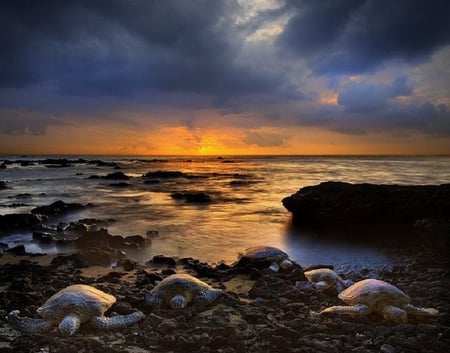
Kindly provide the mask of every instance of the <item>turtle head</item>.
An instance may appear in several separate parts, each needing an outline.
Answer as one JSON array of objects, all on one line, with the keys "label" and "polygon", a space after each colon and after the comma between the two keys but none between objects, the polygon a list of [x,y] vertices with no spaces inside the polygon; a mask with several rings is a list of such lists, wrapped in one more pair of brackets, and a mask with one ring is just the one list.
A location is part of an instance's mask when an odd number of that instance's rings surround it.
[{"label": "turtle head", "polygon": [[75,313],[71,313],[67,315],[61,320],[61,321],[59,325],[59,329],[62,334],[71,336],[72,335],[79,329],[81,323],[81,319],[79,315]]},{"label": "turtle head", "polygon": [[279,266],[282,268],[280,269],[287,270],[291,269],[294,265],[292,261],[288,259],[286,259],[282,261]]},{"label": "turtle head", "polygon": [[178,294],[174,296],[173,296],[170,301],[170,306],[174,309],[182,309],[186,307],[187,305],[187,301],[185,297],[185,296]]}]

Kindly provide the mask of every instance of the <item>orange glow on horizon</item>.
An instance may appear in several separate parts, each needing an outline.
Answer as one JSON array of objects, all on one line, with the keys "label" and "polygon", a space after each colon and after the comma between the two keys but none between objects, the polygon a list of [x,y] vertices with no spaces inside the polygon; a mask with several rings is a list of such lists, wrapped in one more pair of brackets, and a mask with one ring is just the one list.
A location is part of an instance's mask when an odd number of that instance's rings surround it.
[{"label": "orange glow on horizon", "polygon": [[247,129],[231,127],[217,128],[187,128],[186,126],[154,127],[149,131],[139,131],[109,125],[82,127],[67,126],[49,129],[45,135],[11,135],[3,134],[0,139],[0,154],[25,155],[42,154],[65,155],[156,155],[207,155],[222,156],[245,155],[333,155],[420,154],[450,154],[450,142],[444,139],[432,141],[425,135],[416,135],[408,137],[397,137],[386,134],[346,135],[335,132],[308,127],[261,127],[257,129]]}]

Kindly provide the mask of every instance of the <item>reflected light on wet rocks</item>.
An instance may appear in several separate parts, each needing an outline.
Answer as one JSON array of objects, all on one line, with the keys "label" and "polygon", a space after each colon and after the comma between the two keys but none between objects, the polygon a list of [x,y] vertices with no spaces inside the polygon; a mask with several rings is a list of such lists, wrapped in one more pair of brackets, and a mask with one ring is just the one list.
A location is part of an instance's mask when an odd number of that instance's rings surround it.
[{"label": "reflected light on wet rocks", "polygon": [[[106,226],[110,234],[126,236],[139,234],[144,235],[150,230],[158,231],[158,235],[152,238],[152,247],[132,254],[138,260],[146,260],[156,254],[164,254],[168,256],[192,257],[211,263],[222,261],[233,263],[242,250],[255,245],[269,245],[281,248],[289,254],[293,260],[303,265],[322,263],[337,265],[346,264],[350,266],[361,263],[371,267],[391,261],[382,252],[373,247],[358,245],[353,242],[341,244],[325,239],[319,239],[313,234],[299,231],[291,227],[291,215],[282,205],[281,200],[304,186],[317,184],[327,180],[337,180],[356,183],[438,184],[450,181],[450,158],[442,157],[331,157],[261,156],[257,157],[151,157],[147,158],[117,157],[88,157],[107,162],[95,164],[71,162],[68,168],[47,168],[42,164],[36,162],[37,158],[7,158],[19,161],[1,170],[1,180],[7,181],[8,189],[1,190],[0,213],[26,213],[36,206],[47,205],[57,200],[66,202],[91,203],[96,207],[65,215],[54,221],[76,221],[82,218],[108,219],[112,218],[116,221]],[[212,202],[199,204],[171,199],[171,193],[199,192],[207,194]],[[121,188],[111,186],[111,180],[89,179],[91,175],[104,176],[116,172],[118,167],[122,173],[131,177],[127,182],[129,186]],[[158,171],[180,171],[182,176],[174,178],[158,176],[156,183],[145,183],[144,174]],[[29,243],[30,235],[14,239],[13,244]],[[24,194],[32,195],[24,200],[19,197]],[[31,162],[22,166],[20,160]],[[20,202],[21,206],[9,207]]]}]

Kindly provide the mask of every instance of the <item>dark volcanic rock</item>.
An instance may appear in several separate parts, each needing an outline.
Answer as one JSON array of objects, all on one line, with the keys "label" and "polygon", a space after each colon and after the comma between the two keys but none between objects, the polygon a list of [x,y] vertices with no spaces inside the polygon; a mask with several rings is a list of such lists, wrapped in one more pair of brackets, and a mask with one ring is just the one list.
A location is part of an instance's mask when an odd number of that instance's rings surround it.
[{"label": "dark volcanic rock", "polygon": [[40,226],[43,220],[41,216],[34,214],[7,214],[5,215],[0,215],[0,232],[8,232],[10,231],[32,229],[32,228]]},{"label": "dark volcanic rock", "polygon": [[412,229],[416,225],[426,224],[423,228],[449,229],[450,223],[450,184],[434,185],[388,185],[366,184],[352,184],[340,182],[325,182],[318,185],[305,187],[301,189],[296,193],[282,200],[283,204],[293,215],[293,223],[306,226],[325,228],[341,228],[345,229],[358,228],[368,228],[387,229],[395,227]]},{"label": "dark volcanic rock", "polygon": [[[3,281],[0,293],[0,330],[1,352],[151,352],[195,352],[202,353],[223,352],[227,353],[250,352],[255,353],[278,352],[306,353],[327,352],[362,352],[407,353],[424,352],[439,353],[448,351],[450,340],[448,293],[450,289],[448,279],[450,267],[444,249],[413,249],[400,251],[399,256],[406,256],[404,265],[384,268],[378,272],[376,277],[390,282],[409,294],[416,305],[438,308],[441,314],[436,319],[411,321],[406,324],[397,325],[387,322],[379,315],[357,318],[346,316],[335,317],[319,315],[320,311],[329,306],[342,304],[335,294],[297,288],[295,284],[299,275],[292,272],[276,273],[260,270],[257,278],[246,271],[233,272],[229,269],[214,267],[191,258],[180,259],[159,256],[159,260],[176,264],[172,271],[151,264],[147,266],[119,261],[127,272],[111,271],[103,276],[75,268],[89,266],[81,254],[56,257],[49,267],[23,260],[18,264],[0,264],[0,277]],[[118,300],[106,315],[128,314],[139,308],[146,314],[145,319],[134,325],[117,330],[99,330],[85,323],[74,336],[67,337],[58,333],[57,328],[46,334],[28,334],[13,330],[4,317],[9,311],[17,309],[28,317],[37,317],[36,309],[53,294],[66,286],[75,283],[90,284],[115,296]],[[224,291],[213,305],[190,305],[181,311],[168,308],[148,308],[144,302],[144,293],[174,271],[190,273]],[[208,266],[209,271],[198,271]]]},{"label": "dark volcanic rock", "polygon": [[11,253],[18,256],[24,256],[29,255],[26,250],[24,245],[20,245],[16,246],[7,250],[7,252]]},{"label": "dark volcanic rock", "polygon": [[180,193],[182,192],[171,193],[171,197],[176,200],[183,200],[187,203],[209,203],[212,201],[211,200],[210,196],[205,193],[201,192],[188,192]]},{"label": "dark volcanic rock", "polygon": [[116,173],[111,173],[105,176],[101,177],[102,179],[115,180],[129,180],[130,178],[130,177],[122,172],[114,172]]},{"label": "dark volcanic rock", "polygon": [[0,181],[0,190],[8,188],[7,187],[6,182],[4,181]]},{"label": "dark volcanic rock", "polygon": [[79,203],[66,203],[62,201],[59,200],[47,206],[40,206],[35,208],[31,210],[31,213],[36,214],[38,214],[50,216],[56,216],[75,211],[85,208],[86,206],[83,205]]},{"label": "dark volcanic rock", "polygon": [[102,228],[102,229],[95,231],[88,231],[83,234],[77,239],[75,241],[75,245],[79,248],[87,248],[92,247],[105,248],[110,247],[110,243],[113,236],[109,234],[107,230]]},{"label": "dark volcanic rock", "polygon": [[148,172],[142,176],[145,178],[158,179],[177,178],[185,177],[186,176],[183,172],[179,171],[157,171],[153,172]]},{"label": "dark volcanic rock", "polygon": [[75,244],[77,248],[84,249],[93,247],[96,248],[108,249],[139,248],[151,244],[151,240],[138,235],[124,237],[116,235],[109,234],[107,230],[103,228],[99,230],[95,230],[84,232],[79,238],[75,240]]}]

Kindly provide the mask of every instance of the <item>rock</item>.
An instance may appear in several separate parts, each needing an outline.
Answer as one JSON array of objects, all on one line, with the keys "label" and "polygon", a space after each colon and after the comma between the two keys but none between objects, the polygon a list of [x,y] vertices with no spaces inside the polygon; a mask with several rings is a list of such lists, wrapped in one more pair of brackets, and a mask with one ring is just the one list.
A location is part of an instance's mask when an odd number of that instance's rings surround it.
[{"label": "rock", "polygon": [[0,190],[5,189],[7,189],[7,183],[4,181],[0,181]]},{"label": "rock", "polygon": [[98,248],[89,248],[91,249],[84,250],[80,253],[79,254],[80,260],[82,263],[86,263],[90,266],[108,266],[112,264],[113,259],[111,255],[111,252]]},{"label": "rock", "polygon": [[124,238],[124,243],[126,246],[137,247],[142,247],[149,244],[152,241],[139,235],[135,235],[133,236],[128,236]]},{"label": "rock", "polygon": [[162,334],[173,332],[174,330],[177,326],[177,321],[173,319],[165,319],[156,327],[156,331]]},{"label": "rock", "polygon": [[25,256],[30,254],[26,251],[26,250],[24,245],[19,245],[12,248],[5,250],[9,253],[13,254],[17,256]]},{"label": "rock", "polygon": [[4,215],[0,215],[0,232],[7,232],[19,230],[28,230],[39,227],[44,219],[42,216],[34,214],[8,214]]},{"label": "rock", "polygon": [[120,259],[117,264],[118,266],[122,266],[125,271],[131,271],[137,268],[138,267],[138,263],[136,261],[128,259]]},{"label": "rock", "polygon": [[129,180],[130,178],[130,177],[122,172],[114,172],[116,173],[111,173],[101,177],[102,179],[113,180]]},{"label": "rock", "polygon": [[304,187],[294,194],[282,200],[284,207],[293,214],[293,223],[304,226],[327,229],[389,229],[397,228],[412,229],[417,221],[427,219],[427,228],[431,224],[442,230],[450,229],[450,184],[434,185],[389,185],[367,184],[352,184],[341,182],[324,182],[318,185]]},{"label": "rock", "polygon": [[111,246],[110,243],[112,237],[107,230],[103,228],[97,231],[88,231],[83,234],[77,239],[75,241],[75,245],[79,248],[97,247],[100,248],[108,248]]},{"label": "rock", "polygon": [[67,267],[84,268],[89,267],[89,262],[88,264],[87,259],[82,257],[79,253],[74,253],[76,254],[66,255],[60,255],[56,257],[51,261],[51,265],[58,267],[62,266],[64,267],[69,266]]},{"label": "rock", "polygon": [[205,193],[201,192],[185,192],[183,193],[179,192],[175,192],[177,193],[172,193],[171,196],[173,199],[180,200],[185,200],[186,203],[209,203],[212,201],[211,200],[210,196]]},{"label": "rock", "polygon": [[186,176],[183,172],[179,171],[163,171],[161,171],[149,172],[143,175],[143,178],[157,179],[168,179],[186,177]]},{"label": "rock", "polygon": [[163,255],[157,255],[153,257],[150,263],[154,265],[163,265],[171,267],[175,267],[176,265],[176,261],[174,258],[165,256]]},{"label": "rock", "polygon": [[57,240],[56,239],[52,234],[46,232],[38,231],[34,231],[32,235],[33,239],[36,240],[41,243],[51,243]]},{"label": "rock", "polygon": [[46,167],[51,168],[56,168],[69,167],[71,166],[70,161],[64,158],[60,159],[48,158],[47,159],[38,161],[39,164],[44,164]]},{"label": "rock", "polygon": [[46,206],[40,206],[35,208],[31,210],[31,213],[36,214],[51,216],[57,216],[65,214],[71,212],[80,210],[87,207],[79,203],[66,203],[60,200]]},{"label": "rock", "polygon": [[397,352],[395,348],[388,344],[383,344],[380,348],[380,353],[395,353]]}]

